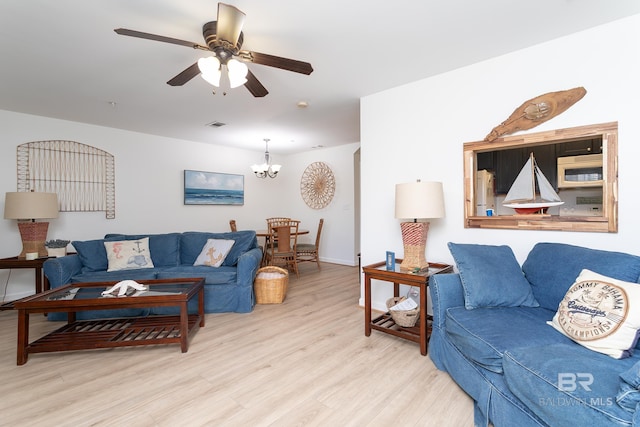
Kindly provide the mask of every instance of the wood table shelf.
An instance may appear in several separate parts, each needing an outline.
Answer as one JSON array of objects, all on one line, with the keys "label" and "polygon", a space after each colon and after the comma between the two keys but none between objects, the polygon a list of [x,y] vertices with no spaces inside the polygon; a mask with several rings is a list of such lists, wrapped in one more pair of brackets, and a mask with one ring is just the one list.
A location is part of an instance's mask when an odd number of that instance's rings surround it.
[{"label": "wood table shelf", "polygon": [[[397,259],[395,270],[387,270],[385,261],[363,267],[365,279],[364,287],[365,297],[365,335],[370,336],[372,329],[376,330],[415,342],[420,344],[420,351],[422,355],[427,355],[428,345],[428,339],[430,335],[430,329],[428,324],[427,307],[428,296],[427,292],[428,282],[431,275],[443,273],[448,273],[453,271],[452,265],[437,263],[430,263],[428,270],[416,273],[401,270],[399,266],[403,259]],[[412,327],[402,327],[396,324],[388,311],[372,320],[371,295],[371,283],[372,279],[394,283],[394,297],[398,297],[400,292],[400,284],[417,287],[420,289],[420,309],[418,324]]]}]

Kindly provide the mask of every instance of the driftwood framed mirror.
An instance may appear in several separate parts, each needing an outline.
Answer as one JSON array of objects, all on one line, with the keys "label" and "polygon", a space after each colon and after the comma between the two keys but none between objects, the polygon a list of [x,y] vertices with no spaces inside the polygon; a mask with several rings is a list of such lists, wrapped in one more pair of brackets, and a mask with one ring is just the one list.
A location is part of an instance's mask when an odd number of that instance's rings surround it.
[{"label": "driftwood framed mirror", "polygon": [[[465,143],[463,147],[464,157],[464,228],[518,229],[597,232],[617,232],[618,226],[617,209],[617,122],[606,123],[498,138],[491,142],[483,141]],[[535,202],[536,209],[516,209],[512,203],[503,204],[507,195],[511,198],[516,181],[522,182],[522,175],[527,175],[527,168],[533,171],[538,170],[551,189],[558,197],[558,202],[539,209]],[[537,194],[547,186],[533,179],[538,173],[532,173],[533,193]],[[531,165],[525,168],[529,159],[533,159]]]}]

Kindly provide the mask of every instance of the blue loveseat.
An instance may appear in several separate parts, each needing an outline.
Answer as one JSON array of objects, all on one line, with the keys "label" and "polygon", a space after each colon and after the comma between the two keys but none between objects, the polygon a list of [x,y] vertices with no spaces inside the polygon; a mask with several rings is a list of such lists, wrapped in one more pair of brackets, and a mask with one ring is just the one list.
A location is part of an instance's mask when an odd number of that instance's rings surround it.
[{"label": "blue loveseat", "polygon": [[[197,232],[135,235],[115,234],[107,234],[104,239],[71,242],[78,253],[48,260],[42,265],[51,287],[55,288],[70,283],[108,281],[203,277],[205,281],[205,312],[235,312],[244,313],[252,311],[255,304],[253,284],[262,256],[254,230],[221,233]],[[148,247],[154,268],[140,268],[108,271],[108,260],[104,243],[128,240],[139,240],[148,237]],[[208,239],[235,240],[221,267],[214,267],[194,264]],[[164,314],[168,309],[156,308],[151,310],[137,309],[102,311],[90,311],[78,313],[78,319],[86,319],[98,317],[114,317]],[[53,320],[67,319],[64,313],[50,313],[49,318]],[[197,300],[193,299],[188,309],[194,312],[197,308]]]},{"label": "blue loveseat", "polygon": [[[449,243],[449,247],[456,262],[458,273],[435,275],[430,278],[429,290],[433,307],[433,331],[429,347],[430,356],[437,368],[447,372],[474,400],[475,426],[487,426],[490,421],[495,427],[512,426],[640,426],[640,356],[637,343],[637,330],[624,357],[619,359],[585,347],[549,325],[569,289],[575,288],[576,278],[585,269],[626,282],[634,289],[640,275],[640,257],[622,253],[598,250],[557,243],[538,243],[530,252],[521,268],[508,246],[462,245]],[[640,301],[626,301],[627,314],[638,313]]]}]

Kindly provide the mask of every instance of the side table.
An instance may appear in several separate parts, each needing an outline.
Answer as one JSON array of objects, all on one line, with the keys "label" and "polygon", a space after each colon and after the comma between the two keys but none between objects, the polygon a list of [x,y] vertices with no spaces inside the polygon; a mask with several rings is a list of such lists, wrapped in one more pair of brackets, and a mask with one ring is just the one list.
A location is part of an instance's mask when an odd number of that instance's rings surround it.
[{"label": "side table", "polygon": [[[23,269],[30,268],[35,269],[35,293],[38,294],[49,289],[49,281],[43,273],[43,263],[50,258],[46,257],[39,258],[32,260],[28,260],[16,257],[4,258],[0,259],[0,269]],[[9,306],[2,308],[12,308],[12,304],[7,305]]]},{"label": "side table", "polygon": [[[428,282],[431,275],[442,273],[448,273],[453,271],[453,265],[437,263],[430,263],[428,270],[417,273],[400,270],[401,259],[396,259],[396,265],[395,270],[387,270],[385,261],[363,267],[365,279],[364,287],[365,297],[365,336],[370,336],[372,328],[373,329],[412,341],[420,344],[420,351],[423,356],[427,354],[429,333],[427,321],[427,303],[428,299],[427,290]],[[418,325],[411,327],[401,327],[395,323],[388,311],[372,320],[371,309],[371,279],[390,282],[394,284],[394,296],[398,298],[401,284],[417,287],[420,289],[420,309]]]}]

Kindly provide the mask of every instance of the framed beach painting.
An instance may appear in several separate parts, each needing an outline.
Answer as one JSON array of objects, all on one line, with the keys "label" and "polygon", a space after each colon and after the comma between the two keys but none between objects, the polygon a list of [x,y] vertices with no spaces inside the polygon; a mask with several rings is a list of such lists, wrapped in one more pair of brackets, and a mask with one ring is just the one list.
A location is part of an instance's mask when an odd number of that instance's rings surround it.
[{"label": "framed beach painting", "polygon": [[244,205],[244,175],[188,170],[184,170],[184,205]]}]

